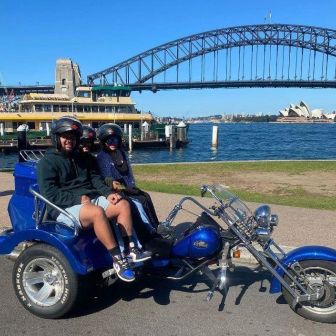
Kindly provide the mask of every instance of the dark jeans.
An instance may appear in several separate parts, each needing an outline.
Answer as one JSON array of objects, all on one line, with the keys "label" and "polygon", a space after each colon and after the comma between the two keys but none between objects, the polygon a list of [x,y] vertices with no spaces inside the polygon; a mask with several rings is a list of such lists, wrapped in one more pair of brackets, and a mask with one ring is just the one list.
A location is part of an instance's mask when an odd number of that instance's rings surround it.
[{"label": "dark jeans", "polygon": [[142,205],[152,225],[156,228],[158,227],[159,223],[159,222],[153,203],[151,198],[149,194],[137,188],[126,188],[123,192],[124,196],[129,196],[138,200]]},{"label": "dark jeans", "polygon": [[[133,222],[133,227],[141,244],[147,251],[151,251],[153,254],[153,256],[164,258],[169,258],[172,245],[173,245],[173,240],[165,239],[155,232],[159,223],[152,201],[148,193],[144,192],[140,190],[136,193],[134,189],[130,192],[126,192],[127,188],[123,193],[123,197],[129,201],[131,209],[131,213]],[[142,205],[152,224],[155,229],[155,231],[150,232],[148,228],[143,222],[136,206],[128,197],[136,198]]]}]

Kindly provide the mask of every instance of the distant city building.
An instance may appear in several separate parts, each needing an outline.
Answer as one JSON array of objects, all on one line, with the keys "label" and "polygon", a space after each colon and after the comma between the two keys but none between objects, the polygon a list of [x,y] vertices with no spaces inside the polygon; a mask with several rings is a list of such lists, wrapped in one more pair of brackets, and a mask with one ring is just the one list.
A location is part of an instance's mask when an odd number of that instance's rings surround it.
[{"label": "distant city building", "polygon": [[334,121],[336,113],[335,112],[328,114],[324,113],[323,109],[315,109],[311,110],[305,102],[301,101],[298,105],[290,104],[289,107],[279,111],[279,116],[277,121],[284,122],[303,122],[324,121]]}]

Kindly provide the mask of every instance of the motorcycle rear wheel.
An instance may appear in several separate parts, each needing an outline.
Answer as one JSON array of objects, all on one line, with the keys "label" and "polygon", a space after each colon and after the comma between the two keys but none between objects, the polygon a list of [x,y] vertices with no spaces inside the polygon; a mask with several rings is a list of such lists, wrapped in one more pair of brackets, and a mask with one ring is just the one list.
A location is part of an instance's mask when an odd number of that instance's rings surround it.
[{"label": "motorcycle rear wheel", "polygon": [[33,314],[46,319],[54,319],[62,317],[70,311],[73,307],[78,298],[79,279],[67,260],[61,252],[55,248],[46,244],[38,243],[24,250],[19,256],[14,265],[12,279],[14,290],[19,300],[23,307]]},{"label": "motorcycle rear wheel", "polygon": [[[293,307],[292,304],[293,298],[287,290],[283,286],[282,293],[285,300],[296,313],[310,320],[325,323],[336,323],[336,263],[334,262],[318,260],[307,260],[299,262],[303,271],[308,278],[309,281],[312,286],[322,286],[324,291],[323,297],[314,302],[300,303]],[[289,277],[285,275],[284,280],[288,283],[295,289]]]}]

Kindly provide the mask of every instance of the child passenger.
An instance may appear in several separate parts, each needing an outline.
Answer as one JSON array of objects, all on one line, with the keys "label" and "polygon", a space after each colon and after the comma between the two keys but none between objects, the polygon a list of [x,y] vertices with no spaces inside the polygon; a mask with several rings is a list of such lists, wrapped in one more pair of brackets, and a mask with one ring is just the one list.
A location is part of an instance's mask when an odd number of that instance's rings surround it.
[{"label": "child passenger", "polygon": [[96,132],[92,127],[85,125],[83,125],[83,132],[81,137],[80,138],[79,151],[83,153],[90,153],[93,151],[94,147],[94,143],[96,139]]}]

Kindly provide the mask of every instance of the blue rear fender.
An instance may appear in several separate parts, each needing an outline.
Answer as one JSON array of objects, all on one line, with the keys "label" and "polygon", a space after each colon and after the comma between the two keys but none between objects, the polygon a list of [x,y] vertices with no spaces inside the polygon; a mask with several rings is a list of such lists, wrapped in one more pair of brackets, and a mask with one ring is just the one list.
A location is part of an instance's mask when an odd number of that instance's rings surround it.
[{"label": "blue rear fender", "polygon": [[56,248],[64,255],[75,272],[79,274],[84,275],[97,268],[107,267],[112,265],[111,257],[107,251],[96,238],[93,232],[80,233],[79,236],[73,236],[72,231],[68,229],[71,233],[56,232],[60,230],[55,230],[55,226],[46,224],[40,229],[29,229],[16,232],[12,231],[0,236],[0,254],[10,254],[16,246],[22,242],[27,241],[35,241],[48,244]]},{"label": "blue rear fender", "polygon": [[[294,263],[305,260],[320,260],[336,262],[336,250],[328,247],[320,246],[304,246],[293,250],[286,254],[286,255],[281,261],[282,265],[287,268]],[[280,281],[273,277],[271,282],[270,291],[272,294],[281,292],[281,285]],[[282,277],[285,276],[283,270],[278,267],[274,270]]]},{"label": "blue rear fender", "polygon": [[34,198],[30,191],[30,186],[37,183],[36,168],[36,162],[16,163],[14,172],[15,182],[15,191],[10,200],[8,207],[8,213],[12,224],[13,230],[0,234],[0,254],[10,254],[18,244],[25,241],[34,241],[46,243],[58,249],[66,258],[76,273],[84,275],[93,270],[112,266],[112,259],[109,253],[98,240],[92,230],[80,230],[78,237],[73,235],[73,230],[61,224],[54,221],[47,221],[43,223],[36,230],[36,224],[33,215],[35,208]]}]

